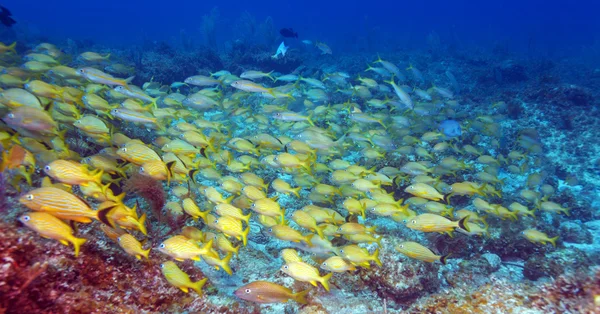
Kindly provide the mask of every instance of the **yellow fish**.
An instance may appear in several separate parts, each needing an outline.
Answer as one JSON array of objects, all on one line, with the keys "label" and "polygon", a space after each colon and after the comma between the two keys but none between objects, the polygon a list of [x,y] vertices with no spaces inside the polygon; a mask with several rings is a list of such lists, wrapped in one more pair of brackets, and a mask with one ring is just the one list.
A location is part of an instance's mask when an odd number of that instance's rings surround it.
[{"label": "yellow fish", "polygon": [[429,262],[440,261],[444,266],[449,255],[440,256],[435,254],[429,249],[416,242],[407,241],[399,244],[396,248],[397,251],[411,258],[417,259],[422,261]]},{"label": "yellow fish", "polygon": [[215,228],[227,235],[231,236],[243,241],[243,245],[246,246],[247,244],[247,238],[250,231],[249,225],[244,231],[241,220],[228,216],[223,216],[218,218],[218,219],[214,221]]},{"label": "yellow fish", "polygon": [[527,229],[522,232],[522,235],[528,240],[533,243],[538,243],[545,244],[549,242],[550,243],[555,247],[556,247],[556,240],[560,237],[558,236],[550,238],[547,234],[546,234],[540,231],[533,229]]},{"label": "yellow fish", "polygon": [[404,191],[413,195],[419,197],[435,201],[443,200],[445,196],[440,193],[433,187],[427,184],[423,183],[416,183],[407,187]]},{"label": "yellow fish", "polygon": [[193,290],[200,296],[203,294],[202,287],[207,283],[207,277],[201,280],[196,282],[192,282],[187,274],[180,269],[175,263],[171,261],[167,261],[160,265],[161,271],[164,276],[170,284],[178,288],[187,294],[191,288]]},{"label": "yellow fish", "polygon": [[179,261],[182,261],[186,259],[190,259],[195,261],[199,261],[201,255],[209,254],[212,246],[213,240],[211,239],[203,246],[201,247],[193,240],[181,235],[177,235],[169,238],[159,245],[158,250],[163,253],[168,255]]},{"label": "yellow fish", "polygon": [[22,196],[19,200],[20,203],[32,210],[49,213],[59,218],[84,223],[89,223],[94,219],[100,220],[106,224],[111,225],[107,217],[108,213],[112,210],[112,207],[96,211],[92,210],[87,203],[78,197],[66,191],[53,187],[43,187],[31,191]]},{"label": "yellow fish", "polygon": [[369,261],[373,261],[379,266],[383,266],[379,258],[379,249],[376,249],[372,255],[370,255],[366,248],[362,248],[356,245],[348,245],[341,248],[337,251],[338,255],[349,261],[354,265],[369,268]]},{"label": "yellow fish", "polygon": [[44,172],[52,178],[65,184],[74,185],[83,185],[89,182],[94,182],[102,186],[102,178],[103,170],[100,170],[95,173],[90,173],[87,169],[86,165],[81,164],[77,162],[68,160],[56,160],[44,167]]},{"label": "yellow fish", "polygon": [[127,253],[134,256],[139,260],[143,255],[147,260],[151,249],[143,250],[142,245],[137,239],[130,234],[126,233],[118,237],[117,241],[119,245]]},{"label": "yellow fish", "polygon": [[86,239],[73,237],[73,231],[71,227],[58,218],[48,213],[42,212],[30,212],[20,217],[19,221],[29,228],[39,233],[43,237],[57,240],[67,246],[69,242],[73,244],[75,251],[75,257],[79,256],[80,246],[86,242]]},{"label": "yellow fish", "polygon": [[310,265],[303,262],[295,262],[281,266],[281,271],[287,274],[296,280],[310,283],[314,286],[317,286],[317,282],[320,282],[327,292],[330,290],[329,285],[329,280],[333,273],[330,273],[324,276],[320,276],[318,269]]},{"label": "yellow fish", "polygon": [[321,262],[320,268],[325,270],[327,271],[341,273],[348,271],[352,271],[357,270],[355,266],[346,262],[342,257],[337,256],[333,256],[325,260],[322,264]]},{"label": "yellow fish", "polygon": [[435,214],[425,213],[426,214],[421,214],[413,218],[405,224],[410,229],[426,232],[450,233],[456,228],[460,228],[465,230],[469,232],[468,226],[466,223],[468,222],[469,216],[464,217],[458,221],[453,221],[441,216]]}]

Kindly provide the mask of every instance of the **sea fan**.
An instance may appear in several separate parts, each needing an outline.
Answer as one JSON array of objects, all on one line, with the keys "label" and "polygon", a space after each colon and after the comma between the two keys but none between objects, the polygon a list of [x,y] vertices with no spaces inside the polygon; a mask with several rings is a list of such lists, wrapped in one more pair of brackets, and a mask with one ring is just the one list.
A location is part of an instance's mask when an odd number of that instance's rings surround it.
[{"label": "sea fan", "polygon": [[124,191],[134,193],[146,200],[150,207],[154,216],[157,220],[162,221],[162,217],[161,212],[166,202],[166,196],[162,184],[158,181],[152,178],[138,174],[134,174],[126,181],[123,187]]}]

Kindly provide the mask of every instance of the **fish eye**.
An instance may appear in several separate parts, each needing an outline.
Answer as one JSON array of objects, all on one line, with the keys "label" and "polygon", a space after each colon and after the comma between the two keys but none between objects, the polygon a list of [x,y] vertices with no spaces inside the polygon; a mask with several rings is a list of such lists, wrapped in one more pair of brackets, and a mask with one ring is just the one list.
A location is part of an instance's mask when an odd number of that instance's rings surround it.
[{"label": "fish eye", "polygon": [[184,134],[184,133],[180,134],[179,137],[183,139],[185,135]]},{"label": "fish eye", "polygon": [[15,117],[13,113],[10,113],[6,116],[10,119],[13,119]]},{"label": "fish eye", "polygon": [[139,172],[142,173],[144,173],[145,172],[144,167],[140,167],[140,168]]},{"label": "fish eye", "polygon": [[219,220],[217,218],[214,222],[214,224],[218,224]]},{"label": "fish eye", "polygon": [[412,220],[412,223],[415,224],[418,222],[416,220]]},{"label": "fish eye", "polygon": [[117,241],[120,242],[121,242],[121,237],[118,237]]},{"label": "fish eye", "polygon": [[284,265],[284,269],[288,269],[290,267],[288,265]]},{"label": "fish eye", "polygon": [[344,253],[344,250],[342,249],[341,248],[339,252],[341,253]]},{"label": "fish eye", "polygon": [[327,263],[325,262],[323,262],[322,266],[327,266]]},{"label": "fish eye", "polygon": [[166,247],[166,246],[164,243],[160,245],[159,248],[162,249]]},{"label": "fish eye", "polygon": [[160,263],[160,268],[164,268],[165,266],[165,265],[163,262],[161,265]]},{"label": "fish eye", "polygon": [[401,248],[404,248],[404,245],[402,244],[398,246]]},{"label": "fish eye", "polygon": [[27,196],[26,194],[26,199],[31,201],[31,200],[35,199],[34,198],[33,194],[28,194]]},{"label": "fish eye", "polygon": [[23,219],[25,221],[29,221],[31,219],[30,216],[24,216]]},{"label": "fish eye", "polygon": [[250,206],[253,208],[257,207],[256,206],[256,203],[254,203]]},{"label": "fish eye", "polygon": [[271,229],[270,227],[268,232],[272,233],[270,232],[272,232],[272,227]]},{"label": "fish eye", "polygon": [[47,164],[44,168],[45,171],[47,172],[51,170],[51,167],[48,165]]},{"label": "fish eye", "polygon": [[249,289],[245,289],[245,293],[249,293],[252,291]]}]

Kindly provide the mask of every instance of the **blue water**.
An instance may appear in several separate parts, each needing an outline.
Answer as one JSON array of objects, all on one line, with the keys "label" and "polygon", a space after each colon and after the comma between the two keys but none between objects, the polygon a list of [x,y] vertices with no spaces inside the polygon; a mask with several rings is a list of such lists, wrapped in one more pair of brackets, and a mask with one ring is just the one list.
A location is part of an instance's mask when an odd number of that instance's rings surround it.
[{"label": "blue water", "polygon": [[2,3],[11,10],[18,23],[14,30],[26,30],[41,37],[63,41],[67,38],[85,40],[112,46],[138,44],[145,40],[175,42],[180,41],[182,29],[195,45],[205,44],[202,33],[202,16],[210,13],[211,9],[218,8],[219,15],[215,27],[218,45],[237,39],[240,35],[236,27],[242,14],[247,11],[255,20],[257,26],[271,16],[275,34],[282,27],[292,27],[299,32],[301,38],[328,42],[335,52],[352,51],[385,52],[401,49],[428,48],[427,36],[433,32],[437,33],[441,41],[461,47],[478,47],[489,48],[500,45],[514,52],[535,53],[552,56],[574,55],[599,40],[600,22],[596,17],[600,6],[597,1],[430,1],[383,1],[379,3],[364,1],[252,1],[250,5],[245,1],[118,1],[114,0],[96,1],[33,1],[11,0]]}]

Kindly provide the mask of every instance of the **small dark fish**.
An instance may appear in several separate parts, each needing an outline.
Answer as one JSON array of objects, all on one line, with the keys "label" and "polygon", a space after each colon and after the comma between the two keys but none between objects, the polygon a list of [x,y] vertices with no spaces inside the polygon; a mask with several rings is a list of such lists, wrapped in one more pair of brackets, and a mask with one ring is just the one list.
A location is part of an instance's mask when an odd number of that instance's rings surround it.
[{"label": "small dark fish", "polygon": [[11,18],[12,15],[10,11],[4,7],[0,6],[0,22],[6,26],[9,27],[10,27],[17,22]]},{"label": "small dark fish", "polygon": [[296,32],[291,28],[283,28],[280,30],[280,34],[284,37],[289,38],[298,38],[298,33]]}]

